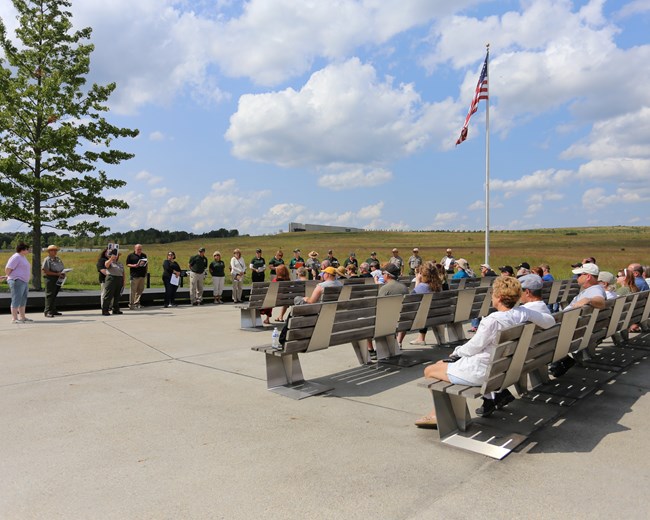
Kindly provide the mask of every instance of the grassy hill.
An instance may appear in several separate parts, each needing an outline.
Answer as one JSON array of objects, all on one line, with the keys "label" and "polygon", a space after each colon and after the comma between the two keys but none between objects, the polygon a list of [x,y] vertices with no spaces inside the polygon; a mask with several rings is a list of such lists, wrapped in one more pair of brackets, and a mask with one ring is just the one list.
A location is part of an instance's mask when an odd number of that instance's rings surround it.
[{"label": "grassy hill", "polygon": [[[451,247],[456,258],[465,257],[474,269],[484,261],[484,232],[413,232],[369,231],[360,233],[326,233],[322,232],[286,233],[269,236],[246,236],[209,240],[194,240],[168,244],[143,244],[143,250],[149,257],[152,285],[161,286],[161,266],[168,250],[174,250],[182,268],[186,268],[188,259],[202,246],[206,248],[206,256],[211,260],[213,251],[219,250],[224,260],[229,262],[234,248],[239,248],[248,264],[258,246],[263,249],[263,255],[268,261],[278,249],[283,249],[287,264],[294,248],[300,248],[305,259],[308,251],[315,250],[324,258],[328,249],[333,249],[335,256],[342,261],[353,250],[361,261],[366,259],[371,251],[377,251],[379,260],[386,261],[393,247],[397,247],[405,260],[410,256],[412,247],[418,246],[422,258],[440,260],[447,247]],[[614,272],[634,261],[650,265],[650,227],[601,227],[597,228],[574,228],[492,232],[490,236],[490,263],[494,268],[506,264],[515,266],[524,260],[535,266],[545,262],[551,265],[551,271],[556,278],[569,278],[570,265],[587,256],[594,256],[601,269]],[[60,255],[66,266],[74,268],[65,288],[98,287],[95,265],[98,254],[89,252],[75,253],[63,251]],[[0,263],[4,266],[11,253],[0,253]],[[132,250],[132,245],[121,244],[123,253]],[[251,282],[248,275],[245,282]]]}]

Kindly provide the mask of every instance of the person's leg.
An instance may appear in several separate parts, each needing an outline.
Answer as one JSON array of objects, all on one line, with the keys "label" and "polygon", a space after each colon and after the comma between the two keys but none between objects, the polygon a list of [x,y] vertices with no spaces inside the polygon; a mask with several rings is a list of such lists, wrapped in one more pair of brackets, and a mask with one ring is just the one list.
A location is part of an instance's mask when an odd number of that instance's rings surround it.
[{"label": "person's leg", "polygon": [[168,279],[164,278],[163,279],[164,287],[165,291],[164,296],[164,307],[167,307],[171,305],[171,285],[172,285]]},{"label": "person's leg", "polygon": [[56,283],[57,279],[54,277],[45,276],[45,307],[44,312],[45,316],[53,316],[54,311],[54,302],[56,287]]},{"label": "person's leg", "polygon": [[120,307],[120,290],[122,286],[123,282],[122,277],[114,277],[114,294],[112,300],[112,304],[113,314],[121,314]]},{"label": "person's leg", "polygon": [[203,295],[204,289],[204,277],[203,273],[196,275],[197,281],[197,287],[196,300],[200,305],[202,302]]},{"label": "person's leg", "polygon": [[[449,381],[449,377],[447,373],[448,363],[441,361],[439,361],[434,364],[427,366],[424,371],[424,376],[427,378],[433,378],[450,382]],[[428,414],[416,420],[415,425],[422,428],[433,428],[438,424],[434,407]]]},{"label": "person's leg", "polygon": [[27,282],[20,281],[19,296],[18,315],[21,320],[27,321],[26,312],[26,307],[28,296],[28,290],[29,290]]},{"label": "person's leg", "polygon": [[197,300],[196,301],[197,287],[197,273],[191,272],[190,270],[190,300],[192,305],[195,305]]},{"label": "person's leg", "polygon": [[[130,283],[129,304],[129,309],[133,310],[137,307],[135,305],[136,293],[136,286],[137,286],[135,278],[130,278]],[[112,306],[112,300],[110,303],[111,303]]]},{"label": "person's leg", "polygon": [[217,277],[217,295],[219,303],[223,303],[222,298],[223,291],[225,283],[225,277]]},{"label": "person's leg", "polygon": [[289,307],[290,306],[283,306],[281,310],[281,311],[280,315],[278,319],[281,321],[284,321],[284,316]]},{"label": "person's leg", "polygon": [[103,303],[105,295],[105,282],[101,282],[100,285],[100,308],[103,308]]},{"label": "person's leg", "polygon": [[176,305],[175,300],[176,293],[178,289],[178,286],[173,284],[169,284],[171,285],[170,304],[170,305],[174,306]]},{"label": "person's leg", "polygon": [[113,277],[109,275],[106,279],[104,286],[105,292],[102,307],[102,315],[109,315],[109,309],[113,303],[113,299],[115,298],[115,289],[116,285]]},{"label": "person's leg", "polygon": [[144,291],[145,281],[145,277],[140,277],[135,279],[134,279],[132,283],[135,282],[134,304],[136,308],[141,308],[141,297]]}]

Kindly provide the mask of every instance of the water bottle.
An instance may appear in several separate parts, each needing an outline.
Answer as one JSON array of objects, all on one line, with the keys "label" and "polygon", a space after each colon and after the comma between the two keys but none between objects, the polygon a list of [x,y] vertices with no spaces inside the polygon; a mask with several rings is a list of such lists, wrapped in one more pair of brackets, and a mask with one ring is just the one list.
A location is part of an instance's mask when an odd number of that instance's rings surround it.
[{"label": "water bottle", "polygon": [[280,333],[277,327],[275,327],[272,333],[272,345],[271,345],[273,349],[279,349],[281,348],[280,341]]}]

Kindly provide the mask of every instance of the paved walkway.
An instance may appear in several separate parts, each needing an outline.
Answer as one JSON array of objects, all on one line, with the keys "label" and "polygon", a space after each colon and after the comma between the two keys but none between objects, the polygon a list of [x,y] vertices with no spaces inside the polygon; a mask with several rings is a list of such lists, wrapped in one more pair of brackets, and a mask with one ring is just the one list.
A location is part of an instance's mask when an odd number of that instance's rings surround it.
[{"label": "paved walkway", "polygon": [[416,429],[411,422],[430,408],[430,397],[413,382],[421,376],[423,366],[384,372],[358,366],[352,349],[344,346],[303,356],[305,378],[336,382],[332,394],[295,401],[266,391],[264,358],[249,347],[270,342],[270,332],[240,332],[238,312],[232,305],[146,309],[103,318],[96,310],[66,312],[62,317],[47,320],[36,314],[34,324],[11,325],[9,316],[0,316],[0,519],[348,519],[587,518],[647,518],[650,504],[646,488],[650,473],[647,437],[650,425],[650,360],[643,360],[596,394],[575,405],[561,420],[540,430],[518,451],[500,462],[438,444],[435,432]]}]

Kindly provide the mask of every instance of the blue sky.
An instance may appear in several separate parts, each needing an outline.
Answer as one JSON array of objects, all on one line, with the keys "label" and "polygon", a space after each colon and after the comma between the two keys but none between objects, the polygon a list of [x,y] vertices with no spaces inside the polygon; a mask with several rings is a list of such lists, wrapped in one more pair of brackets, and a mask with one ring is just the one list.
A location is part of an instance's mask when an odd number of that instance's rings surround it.
[{"label": "blue sky", "polygon": [[[650,0],[573,2],[558,0],[498,1],[462,0],[252,0],[248,2],[221,0],[72,0],[75,27],[92,26],[94,50],[89,80],[103,84],[114,80],[118,86],[110,101],[110,122],[141,130],[139,138],[115,143],[137,157],[107,172],[129,184],[115,193],[132,206],[106,223],[115,231],[150,227],[201,232],[222,227],[256,235],[285,231],[290,221],[383,229],[484,229],[485,102],[471,119],[468,140],[455,147],[485,56],[485,43],[490,43],[491,228],[498,229],[609,225],[650,225]],[[9,0],[0,3],[0,15],[12,33],[15,22]],[[0,229],[17,229],[14,222],[0,222]]]}]

